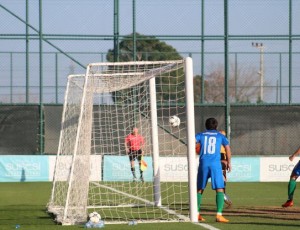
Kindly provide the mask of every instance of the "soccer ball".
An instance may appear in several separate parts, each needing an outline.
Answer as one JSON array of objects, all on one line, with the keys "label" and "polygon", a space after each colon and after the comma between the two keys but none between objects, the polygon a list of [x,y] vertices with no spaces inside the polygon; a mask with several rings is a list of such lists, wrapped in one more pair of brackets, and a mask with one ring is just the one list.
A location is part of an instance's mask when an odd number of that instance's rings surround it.
[{"label": "soccer ball", "polygon": [[169,122],[172,127],[178,127],[180,124],[180,118],[178,116],[174,115],[169,118]]},{"label": "soccer ball", "polygon": [[97,212],[93,212],[89,214],[89,221],[85,224],[85,228],[103,228],[105,225],[103,220],[101,220],[101,216]]},{"label": "soccer ball", "polygon": [[93,212],[89,214],[89,221],[94,224],[98,223],[101,219],[101,218],[100,214],[96,212]]}]

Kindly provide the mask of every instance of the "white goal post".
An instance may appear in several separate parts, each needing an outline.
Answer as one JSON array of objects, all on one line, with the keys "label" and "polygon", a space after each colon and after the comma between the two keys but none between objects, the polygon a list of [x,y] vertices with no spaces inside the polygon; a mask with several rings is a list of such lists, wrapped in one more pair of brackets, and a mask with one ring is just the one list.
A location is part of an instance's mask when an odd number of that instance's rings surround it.
[{"label": "white goal post", "polygon": [[[107,63],[93,63],[89,64],[85,75],[70,75],[68,79],[63,110],[59,145],[54,169],[53,186],[50,200],[46,209],[55,216],[56,221],[64,225],[71,225],[86,222],[88,213],[96,210],[107,223],[126,223],[133,219],[139,222],[166,221],[197,221],[196,176],[195,134],[194,115],[193,68],[192,59],[188,57],[182,60],[170,61],[151,61]],[[138,160],[132,169],[129,158],[125,150],[125,137],[131,132],[133,127],[137,127],[145,142],[143,159],[148,165],[144,172],[141,168]],[[177,128],[169,125],[169,118],[174,115],[180,117],[180,124]],[[135,173],[142,181],[132,181]]]}]

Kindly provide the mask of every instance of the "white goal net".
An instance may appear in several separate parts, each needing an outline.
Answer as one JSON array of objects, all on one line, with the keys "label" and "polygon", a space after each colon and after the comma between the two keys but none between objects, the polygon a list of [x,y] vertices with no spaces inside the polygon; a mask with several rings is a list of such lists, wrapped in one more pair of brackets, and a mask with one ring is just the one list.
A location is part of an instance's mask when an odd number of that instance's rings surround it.
[{"label": "white goal net", "polygon": [[[112,222],[119,223],[134,220],[142,222],[159,221],[183,221],[190,220],[190,198],[189,187],[194,188],[195,181],[189,186],[189,176],[194,173],[188,172],[189,164],[195,160],[194,145],[194,129],[193,104],[187,104],[187,98],[194,98],[188,95],[188,91],[193,94],[192,60],[188,58],[191,64],[187,66],[187,60],[169,61],[113,63],[95,63],[89,64],[85,75],[69,75],[65,98],[59,145],[56,160],[51,198],[47,208],[49,212],[55,215],[56,221],[65,225],[86,222],[88,213],[96,210],[107,223]],[[148,164],[146,169],[141,168],[140,162],[136,158],[134,168],[130,163],[129,157],[125,149],[125,137],[132,132],[133,127],[137,127],[144,140],[143,160]],[[174,127],[169,123],[169,118],[174,115],[180,118],[180,125]],[[192,159],[187,157],[193,153]]]}]

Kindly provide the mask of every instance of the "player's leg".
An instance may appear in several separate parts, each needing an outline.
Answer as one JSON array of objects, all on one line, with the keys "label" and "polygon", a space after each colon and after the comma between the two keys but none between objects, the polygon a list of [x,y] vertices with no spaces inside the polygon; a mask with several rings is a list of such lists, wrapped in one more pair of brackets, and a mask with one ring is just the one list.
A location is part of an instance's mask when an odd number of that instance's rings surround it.
[{"label": "player's leg", "polygon": [[227,162],[223,161],[221,161],[222,171],[224,183],[224,193],[226,193],[225,187],[226,188],[227,177],[226,172],[227,166]]},{"label": "player's leg", "polygon": [[201,166],[200,165],[198,169],[197,180],[197,203],[198,217],[198,221],[205,221],[205,220],[201,215],[200,213],[201,209],[202,197],[203,193],[208,181],[209,176],[210,178],[210,173],[208,168],[205,166],[200,164]]},{"label": "player's leg", "polygon": [[293,173],[292,174],[289,181],[288,186],[288,197],[287,201],[283,204],[282,203],[282,207],[289,207],[293,206],[293,198],[296,187],[296,181],[298,177],[298,176]]},{"label": "player's leg", "polygon": [[143,173],[142,169],[141,171],[141,166],[142,154],[142,150],[138,150],[137,153],[137,157],[139,165],[140,174],[140,178],[141,182],[144,182]]},{"label": "player's leg", "polygon": [[283,204],[282,203],[282,207],[289,207],[293,206],[293,200],[294,192],[296,188],[296,179],[298,178],[292,175],[290,178],[288,185],[288,197],[287,201]]},{"label": "player's leg", "polygon": [[229,220],[228,220],[222,216],[222,214],[224,206],[224,186],[225,188],[224,182],[221,164],[219,163],[215,163],[217,164],[212,165],[211,172],[211,183],[212,189],[216,191],[216,204],[217,208],[216,221],[224,223],[229,222]]},{"label": "player's leg", "polygon": [[131,171],[133,176],[133,181],[136,181],[135,166],[135,151],[131,151],[131,149],[129,153],[129,158],[131,167]]},{"label": "player's leg", "polygon": [[300,161],[299,161],[294,168],[291,174],[290,179],[288,185],[288,199],[283,205],[282,203],[282,207],[289,207],[293,206],[293,198],[296,187],[296,181],[300,174]]},{"label": "player's leg", "polygon": [[232,205],[232,202],[228,195],[227,196],[226,191],[227,175],[227,161],[223,161],[222,159],[221,163],[222,165],[222,169],[224,184],[224,201],[228,208],[229,207]]},{"label": "player's leg", "polygon": [[225,223],[229,222],[229,220],[225,218],[222,214],[222,213],[224,206],[224,190],[222,189],[216,189],[216,200],[217,208],[216,221],[218,222]]}]

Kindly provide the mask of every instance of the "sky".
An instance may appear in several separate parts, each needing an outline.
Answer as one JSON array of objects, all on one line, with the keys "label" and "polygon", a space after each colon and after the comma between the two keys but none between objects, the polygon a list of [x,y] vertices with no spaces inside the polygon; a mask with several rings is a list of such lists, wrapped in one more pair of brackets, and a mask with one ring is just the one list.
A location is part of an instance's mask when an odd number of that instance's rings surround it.
[{"label": "sky", "polygon": [[[202,1],[198,0],[120,0],[119,7],[120,15],[119,22],[120,35],[126,35],[133,32],[133,1],[136,5],[135,26],[137,32],[146,35],[152,35],[162,39],[172,36],[174,38],[164,40],[184,56],[192,54],[194,61],[194,72],[199,74],[204,67],[206,73],[211,65],[224,63],[224,43],[222,39],[224,35],[224,0],[205,0],[204,5],[204,19],[202,23]],[[259,49],[252,46],[252,42],[262,42],[265,48],[264,52],[265,80],[271,85],[275,86],[280,81],[285,86],[288,82],[288,68],[287,63],[289,47],[289,41],[283,39],[289,35],[289,5],[287,0],[228,0],[228,31],[230,37],[228,51],[233,54],[232,58],[237,52],[239,65],[259,67],[260,59]],[[95,40],[65,40],[55,39],[49,41],[65,52],[69,52],[72,57],[84,65],[97,61],[105,61],[105,53],[114,46],[111,37],[113,33],[113,0],[42,0],[42,30],[46,37],[51,34],[103,36],[107,39]],[[25,42],[19,39],[3,39],[9,34],[13,35],[25,33],[25,27],[23,22],[0,7],[0,56],[2,60],[0,68],[9,71],[11,63],[10,56],[6,52],[25,52]],[[293,0],[292,5],[292,33],[299,36],[293,42],[292,52],[300,52],[300,0]],[[59,69],[59,82],[63,85],[71,65],[75,65],[74,70],[83,73],[83,69],[64,55],[58,55]],[[25,20],[25,0],[1,0],[0,4],[23,20]],[[24,55],[13,55],[14,78],[13,83],[24,82]],[[39,31],[39,0],[30,0],[29,5],[29,24]],[[45,84],[53,85],[54,59],[53,55],[49,54],[44,57]],[[37,84],[39,63],[38,55],[32,55],[30,63],[31,85]],[[201,68],[201,42],[190,38],[202,35],[202,24],[204,34],[207,38],[204,48],[206,53],[205,60],[205,66]],[[298,64],[300,60],[299,54],[294,54],[293,59],[293,76],[299,76],[300,68]],[[30,40],[30,52],[39,52],[39,40]],[[57,50],[47,43],[43,43],[43,52],[56,52]],[[10,83],[7,78],[0,79],[0,86]],[[300,82],[295,77],[292,84],[300,86]],[[183,40],[173,39],[177,36],[183,36],[188,39]],[[30,29],[29,34],[37,34],[34,30]],[[270,100],[274,100],[274,95],[270,95]],[[232,63],[236,60],[231,58]],[[77,54],[83,52],[88,54]]]}]

